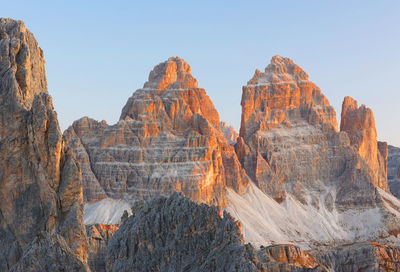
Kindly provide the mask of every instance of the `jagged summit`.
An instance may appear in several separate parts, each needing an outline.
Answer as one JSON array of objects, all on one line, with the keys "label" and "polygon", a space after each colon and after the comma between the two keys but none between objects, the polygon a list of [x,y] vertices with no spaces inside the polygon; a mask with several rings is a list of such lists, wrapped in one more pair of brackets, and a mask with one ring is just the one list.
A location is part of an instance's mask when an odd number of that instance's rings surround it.
[{"label": "jagged summit", "polygon": [[198,83],[196,79],[192,76],[190,66],[182,59],[178,57],[171,57],[166,61],[161,63],[154,67],[154,68],[150,73],[148,81],[145,83],[143,88],[148,89],[166,90],[167,89],[189,89],[198,87]]},{"label": "jagged summit", "polygon": [[374,185],[388,191],[387,174],[387,169],[388,147],[386,142],[377,142],[377,134],[374,117],[372,110],[364,105],[358,106],[357,101],[348,96],[344,98],[342,108],[340,130],[345,132],[349,135],[350,143],[356,149],[361,156],[368,164],[372,170],[374,179]]},{"label": "jagged summit", "polygon": [[0,18],[0,88],[2,96],[7,95],[6,104],[10,101],[16,101],[25,108],[30,109],[35,95],[41,93],[47,93],[47,84],[45,72],[45,63],[42,51],[32,33],[26,29],[25,25],[22,21],[18,21],[7,18]]},{"label": "jagged summit", "polygon": [[308,80],[308,74],[306,73],[297,65],[290,59],[277,55],[272,58],[270,64],[266,67],[264,73],[257,69],[252,79],[248,82],[247,86],[256,85],[280,84],[285,83],[295,83],[300,81],[304,81]]},{"label": "jagged summit", "polygon": [[337,127],[336,112],[319,88],[312,82],[308,80],[308,75],[298,66],[291,59],[275,56],[266,68],[264,73],[257,70],[253,77],[243,89],[241,104],[242,106],[242,116],[240,132],[240,137],[251,137],[256,130],[264,131],[278,126],[292,127],[296,121],[304,121],[312,125],[322,125],[325,130],[337,131]]}]

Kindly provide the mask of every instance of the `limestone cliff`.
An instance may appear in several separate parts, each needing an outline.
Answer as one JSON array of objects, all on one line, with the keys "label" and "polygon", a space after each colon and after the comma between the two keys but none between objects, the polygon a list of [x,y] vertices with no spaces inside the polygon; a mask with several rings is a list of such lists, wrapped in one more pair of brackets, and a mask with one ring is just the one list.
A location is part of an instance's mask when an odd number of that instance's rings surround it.
[{"label": "limestone cliff", "polygon": [[358,108],[357,101],[350,97],[345,97],[342,106],[340,130],[346,132],[349,137],[351,146],[354,146],[361,156],[367,163],[373,172],[373,177],[374,185],[387,191],[388,191],[387,176],[387,166],[388,148],[386,143],[377,142],[377,132],[375,126],[375,122],[372,110],[363,105]]},{"label": "limestone cliff", "polygon": [[309,80],[308,75],[290,59],[275,55],[263,73],[257,70],[253,77],[243,89],[242,102],[242,114],[240,134],[235,148],[239,159],[249,176],[255,183],[247,193],[240,197],[230,190],[228,210],[234,217],[242,222],[245,240],[257,243],[278,243],[289,242],[309,248],[317,247],[322,244],[343,243],[373,239],[394,237],[400,227],[399,201],[387,192],[386,169],[387,147],[385,143],[378,143],[372,112],[365,107],[358,108],[355,102],[346,97],[342,117],[341,132],[338,131],[335,111],[319,88]]},{"label": "limestone cliff", "polygon": [[204,89],[197,87],[197,81],[191,74],[190,66],[183,60],[177,57],[173,57],[155,67],[149,76],[149,80],[129,98],[121,113],[120,121],[112,126],[85,117],[77,121],[64,133],[72,144],[72,148],[82,165],[84,186],[87,202],[93,202],[106,197],[125,200],[131,203],[138,200],[147,200],[159,195],[168,195],[177,190],[194,201],[226,206],[226,186],[230,187],[240,193],[245,192],[248,185],[248,179],[236,156],[234,149],[224,137],[220,127],[219,115]]},{"label": "limestone cliff", "polygon": [[[85,230],[82,219],[83,213],[81,172],[72,152],[64,140],[58,124],[56,112],[54,111],[51,98],[48,94],[43,54],[34,37],[26,28],[23,22],[0,18],[0,188],[0,271],[36,269],[42,271],[57,271],[74,267],[75,271],[86,270],[87,246]],[[47,260],[35,263],[35,259],[43,259],[43,253],[57,248]]]}]

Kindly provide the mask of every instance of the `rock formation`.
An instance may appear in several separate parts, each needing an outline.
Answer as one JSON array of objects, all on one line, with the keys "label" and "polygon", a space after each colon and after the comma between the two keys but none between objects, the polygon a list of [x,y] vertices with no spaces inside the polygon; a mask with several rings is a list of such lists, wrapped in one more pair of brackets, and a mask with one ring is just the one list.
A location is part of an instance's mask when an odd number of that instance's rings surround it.
[{"label": "rock formation", "polygon": [[[1,18],[0,23],[0,185],[0,271],[23,271],[30,270],[43,271],[86,270],[87,241],[82,218],[83,213],[81,172],[72,152],[64,140],[58,124],[57,117],[47,90],[43,53],[32,34],[27,30],[22,22]],[[46,259],[43,256],[51,251]]]},{"label": "rock formation", "polygon": [[336,272],[359,271],[373,272],[376,271],[400,271],[400,248],[395,248],[383,243],[367,242],[363,242],[361,243],[349,244],[335,247],[319,253],[315,253],[316,258],[327,265],[331,270]]},{"label": "rock formation", "polygon": [[236,131],[232,125],[229,125],[225,122],[221,121],[221,129],[225,137],[231,145],[235,144],[239,135]]},{"label": "rock formation", "polygon": [[198,88],[197,81],[191,74],[190,66],[183,60],[177,57],[173,57],[155,67],[149,76],[149,80],[129,98],[121,113],[120,122],[111,126],[85,117],[75,122],[65,133],[82,167],[86,201],[93,202],[103,198],[122,199],[130,203],[139,200],[147,200],[159,195],[169,195],[176,190],[195,201],[226,206],[226,186],[230,187],[240,193],[245,192],[248,185],[248,179],[237,158],[234,149],[225,138],[221,130],[219,116],[204,89]]},{"label": "rock formation", "polygon": [[400,198],[400,148],[389,145],[388,148],[388,162],[387,173],[388,183],[391,193],[398,198]]},{"label": "rock formation", "polygon": [[289,245],[264,248],[257,251],[249,244],[244,245],[239,223],[234,221],[228,213],[222,213],[220,209],[202,204],[197,204],[175,193],[168,198],[164,197],[159,197],[147,202],[137,202],[133,208],[133,215],[125,221],[111,239],[107,249],[107,271],[114,271],[326,271],[324,267],[309,254],[301,249]]},{"label": "rock formation", "polygon": [[346,132],[349,137],[351,145],[355,147],[358,152],[367,163],[373,172],[374,176],[373,177],[374,185],[387,191],[388,191],[387,176],[387,167],[388,147],[386,143],[381,142],[377,142],[377,132],[375,126],[375,122],[372,110],[363,105],[359,107],[354,99],[350,97],[345,97],[342,106],[340,130]]},{"label": "rock formation", "polygon": [[308,75],[290,59],[274,56],[264,72],[256,71],[253,77],[243,89],[242,102],[242,115],[240,136],[235,147],[238,157],[249,176],[256,183],[246,194],[239,196],[230,190],[228,210],[234,217],[242,222],[244,236],[247,241],[263,243],[278,243],[289,242],[309,248],[317,247],[322,244],[351,242],[388,237],[396,233],[400,226],[399,201],[386,192],[388,187],[385,179],[387,150],[386,144],[377,142],[372,112],[364,107],[358,108],[354,100],[346,97],[343,108],[341,130],[338,132],[335,111],[319,88],[308,79]]},{"label": "rock formation", "polygon": [[116,225],[93,224],[95,225],[86,225],[87,234],[89,242],[88,247],[88,264],[91,270],[97,272],[105,272],[106,270],[105,262],[106,258],[106,249],[108,242],[114,234],[114,233],[120,228]]}]

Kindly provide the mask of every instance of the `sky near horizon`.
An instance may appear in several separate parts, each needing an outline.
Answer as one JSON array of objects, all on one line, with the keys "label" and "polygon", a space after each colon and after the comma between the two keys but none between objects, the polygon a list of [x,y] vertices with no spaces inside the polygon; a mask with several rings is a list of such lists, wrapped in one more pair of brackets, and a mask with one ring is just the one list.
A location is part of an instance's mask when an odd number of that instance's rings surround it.
[{"label": "sky near horizon", "polygon": [[34,34],[45,55],[48,86],[63,131],[75,120],[86,116],[112,124],[117,122],[123,106],[135,90],[142,87],[153,67],[171,56],[180,56],[188,62],[200,87],[204,88],[216,107],[222,119],[239,129],[241,112],[240,101],[243,87],[253,75],[256,68],[263,70],[274,55],[289,57],[309,74],[311,80],[318,85],[334,107],[339,117],[344,96],[350,96],[373,110],[379,139],[400,147],[400,65],[400,1],[372,1],[368,0],[340,1],[149,1],[20,1],[1,1],[0,16],[23,20],[30,31]]}]

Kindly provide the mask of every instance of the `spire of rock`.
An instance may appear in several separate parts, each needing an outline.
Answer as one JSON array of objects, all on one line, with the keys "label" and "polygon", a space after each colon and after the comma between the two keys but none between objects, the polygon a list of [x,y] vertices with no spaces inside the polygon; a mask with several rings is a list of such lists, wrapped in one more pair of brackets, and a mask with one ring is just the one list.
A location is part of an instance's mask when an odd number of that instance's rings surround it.
[{"label": "spire of rock", "polygon": [[381,143],[377,142],[377,133],[375,125],[375,122],[372,110],[364,105],[358,106],[357,101],[348,96],[344,98],[342,106],[340,130],[346,132],[349,136],[351,145],[355,147],[358,152],[371,168],[375,176],[374,180],[376,186],[388,191],[387,176],[387,166],[388,148],[386,143]]}]

